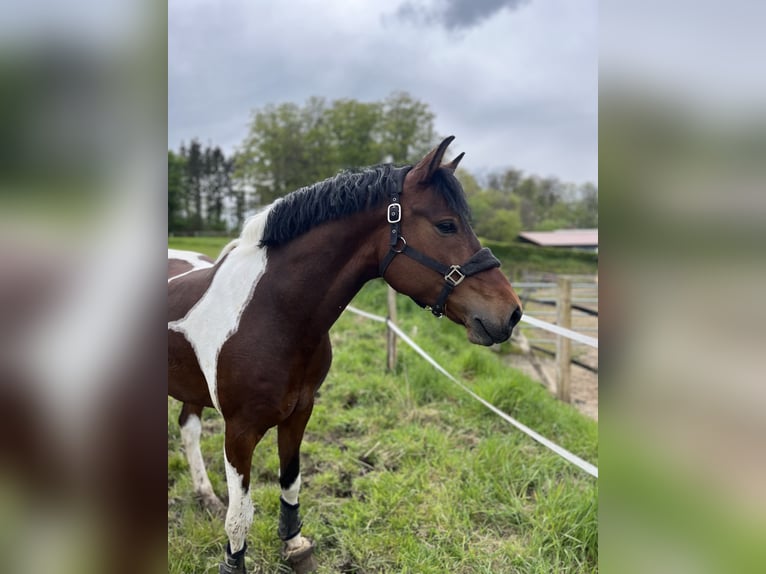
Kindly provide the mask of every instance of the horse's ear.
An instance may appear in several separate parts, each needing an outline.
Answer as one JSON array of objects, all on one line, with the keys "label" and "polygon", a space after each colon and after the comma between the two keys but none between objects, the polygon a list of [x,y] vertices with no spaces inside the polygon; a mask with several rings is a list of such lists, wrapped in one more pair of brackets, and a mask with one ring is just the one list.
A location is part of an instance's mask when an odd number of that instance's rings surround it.
[{"label": "horse's ear", "polygon": [[428,183],[441,165],[441,161],[448,146],[455,138],[455,136],[449,136],[442,141],[438,146],[427,154],[412,170],[417,182],[422,183]]},{"label": "horse's ear", "polygon": [[464,156],[466,152],[461,152],[460,154],[453,159],[450,163],[443,166],[453,172],[456,170],[460,162]]}]

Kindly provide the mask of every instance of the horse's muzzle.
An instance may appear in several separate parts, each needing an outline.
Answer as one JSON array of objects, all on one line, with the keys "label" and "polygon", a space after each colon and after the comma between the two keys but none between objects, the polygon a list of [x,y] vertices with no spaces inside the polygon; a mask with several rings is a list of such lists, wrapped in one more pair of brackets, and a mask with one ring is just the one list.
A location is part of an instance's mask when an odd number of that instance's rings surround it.
[{"label": "horse's muzzle", "polygon": [[511,314],[507,320],[499,321],[492,319],[476,316],[472,317],[466,326],[469,340],[473,343],[488,346],[497,343],[501,343],[509,339],[515,326],[521,318],[522,314],[521,308],[517,307]]}]

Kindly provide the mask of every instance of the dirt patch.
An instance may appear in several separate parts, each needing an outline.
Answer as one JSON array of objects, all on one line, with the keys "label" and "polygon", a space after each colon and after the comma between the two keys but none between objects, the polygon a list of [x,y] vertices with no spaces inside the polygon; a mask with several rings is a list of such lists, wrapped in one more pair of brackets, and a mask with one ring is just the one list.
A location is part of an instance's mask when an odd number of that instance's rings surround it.
[{"label": "dirt patch", "polygon": [[[598,421],[598,375],[576,365],[572,364],[570,378],[570,392],[572,404],[582,413]],[[544,385],[555,397],[556,393],[556,360],[536,351],[535,356],[550,385],[543,381],[535,368],[527,357],[522,355],[509,355],[507,359],[510,365],[522,371],[530,377]],[[593,366],[598,366],[598,349],[588,347],[587,351],[578,353],[577,358],[584,363]]]}]

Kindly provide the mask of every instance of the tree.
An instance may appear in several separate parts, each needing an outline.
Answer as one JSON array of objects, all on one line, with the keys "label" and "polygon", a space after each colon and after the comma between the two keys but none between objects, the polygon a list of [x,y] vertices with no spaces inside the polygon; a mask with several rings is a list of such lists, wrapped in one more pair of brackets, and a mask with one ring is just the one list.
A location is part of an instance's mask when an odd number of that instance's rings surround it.
[{"label": "tree", "polygon": [[574,216],[578,227],[585,228],[598,228],[598,188],[593,184],[589,182],[580,187],[581,198],[577,204]]},{"label": "tree", "polygon": [[473,217],[473,226],[478,236],[488,239],[509,242],[515,240],[522,227],[519,212],[508,205],[514,201],[506,194],[494,189],[487,189],[473,194],[468,197],[469,204],[471,208]]},{"label": "tree", "polygon": [[[188,148],[182,145],[178,153],[168,150],[168,232],[181,232],[194,233],[202,231],[226,231],[232,215],[240,225],[245,217],[245,189],[235,185],[233,173],[233,159],[227,157],[220,147],[203,146],[194,138]],[[234,214],[226,213],[231,205]]]},{"label": "tree", "polygon": [[471,198],[476,196],[482,192],[480,185],[474,176],[466,170],[462,168],[457,168],[455,175],[460,182],[467,198]]},{"label": "tree", "polygon": [[491,214],[487,221],[483,222],[479,228],[480,236],[504,242],[511,242],[516,240],[518,235],[522,231],[521,223],[518,211],[506,210],[497,210]]},{"label": "tree", "polygon": [[377,164],[384,158],[380,141],[380,134],[382,114],[382,105],[375,102],[369,103],[359,102],[352,99],[335,100],[327,112],[327,117],[330,133],[330,144],[334,149],[338,166],[345,169]]},{"label": "tree", "polygon": [[516,193],[517,188],[522,180],[523,171],[513,168],[509,168],[504,171],[491,173],[487,177],[487,184],[488,188],[497,190],[510,195]]},{"label": "tree", "polygon": [[168,186],[167,190],[168,206],[168,232],[175,232],[181,230],[185,227],[186,219],[186,214],[184,210],[185,202],[185,195],[184,176],[186,165],[184,158],[170,150],[168,152]]},{"label": "tree", "polygon": [[549,217],[552,211],[561,200],[562,186],[559,180],[553,177],[540,179],[537,186],[537,191],[535,199],[537,204],[538,212],[538,218],[543,219]]},{"label": "tree", "polygon": [[232,162],[227,160],[219,147],[211,148],[207,147],[204,152],[204,171],[203,182],[206,207],[205,228],[211,230],[222,231],[226,229],[226,223],[223,217],[224,205],[224,199],[232,196]]},{"label": "tree", "polygon": [[490,239],[505,241],[514,239],[520,230],[551,230],[563,228],[597,227],[598,198],[596,186],[590,183],[580,186],[564,183],[554,177],[542,178],[536,175],[524,176],[522,171],[514,168],[490,173],[486,178],[487,189],[466,191],[474,216],[474,227],[480,236]]},{"label": "tree", "polygon": [[302,167],[299,186],[305,186],[333,175],[337,170],[337,163],[336,154],[331,143],[331,128],[328,116],[328,109],[324,98],[311,97],[301,110],[301,131],[302,135],[301,158]]},{"label": "tree", "polygon": [[303,185],[305,177],[302,173],[304,156],[300,108],[294,104],[286,103],[278,106],[270,105],[255,113],[248,135],[243,143],[241,152],[238,156],[236,173],[252,186],[261,201],[267,203]]},{"label": "tree", "polygon": [[433,123],[434,116],[426,104],[418,101],[405,93],[401,92],[390,95],[385,101],[366,103],[350,99],[335,100],[329,106],[322,98],[310,98],[303,107],[290,103],[267,106],[255,112],[246,137],[236,160],[236,176],[254,191],[261,203],[269,203],[291,191],[331,176],[340,170],[380,163],[388,155],[392,161],[402,163],[415,160],[430,149],[435,138]]},{"label": "tree", "polygon": [[382,149],[384,154],[390,155],[394,162],[401,163],[414,163],[431,149],[436,138],[433,123],[435,116],[428,105],[415,99],[406,92],[394,92],[382,103]]},{"label": "tree", "polygon": [[202,199],[203,193],[203,186],[202,182],[205,169],[204,155],[199,140],[193,139],[188,149],[185,157],[186,167],[185,173],[186,201],[187,220],[189,229],[194,230],[203,230],[203,203]]},{"label": "tree", "polygon": [[235,229],[241,229],[244,224],[246,217],[247,208],[246,193],[244,189],[233,187],[231,197],[234,203],[232,211],[233,221]]}]

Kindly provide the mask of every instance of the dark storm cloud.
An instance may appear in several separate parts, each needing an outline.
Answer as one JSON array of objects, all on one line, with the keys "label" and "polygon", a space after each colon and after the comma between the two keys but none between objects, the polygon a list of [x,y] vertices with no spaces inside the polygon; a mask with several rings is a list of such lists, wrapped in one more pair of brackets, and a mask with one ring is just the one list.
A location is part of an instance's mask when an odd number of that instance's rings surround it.
[{"label": "dark storm cloud", "polygon": [[437,0],[435,4],[427,6],[420,2],[408,0],[399,7],[396,13],[399,18],[419,23],[436,23],[444,25],[448,29],[453,30],[469,28],[492,16],[499,11],[505,8],[513,10],[526,3],[528,0]]}]

